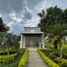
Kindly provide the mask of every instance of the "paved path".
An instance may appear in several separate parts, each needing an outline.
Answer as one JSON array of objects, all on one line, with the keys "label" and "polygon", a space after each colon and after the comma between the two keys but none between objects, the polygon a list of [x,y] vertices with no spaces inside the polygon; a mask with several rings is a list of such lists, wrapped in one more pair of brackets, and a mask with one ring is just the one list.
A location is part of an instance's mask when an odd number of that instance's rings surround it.
[{"label": "paved path", "polygon": [[33,48],[35,49],[28,49],[30,50],[29,53],[28,61],[26,62],[28,62],[27,67],[48,67],[43,61],[37,51],[37,49]]}]

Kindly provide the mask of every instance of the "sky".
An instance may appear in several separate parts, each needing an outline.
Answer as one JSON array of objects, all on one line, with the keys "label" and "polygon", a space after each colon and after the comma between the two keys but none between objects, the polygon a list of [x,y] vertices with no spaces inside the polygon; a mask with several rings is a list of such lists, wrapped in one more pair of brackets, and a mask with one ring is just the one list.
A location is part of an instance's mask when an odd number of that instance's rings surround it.
[{"label": "sky", "polygon": [[10,32],[11,32],[18,35],[23,32],[25,26],[26,27],[34,27],[38,25],[36,24],[38,24],[40,19],[38,15],[36,14],[40,13],[44,8],[45,12],[47,8],[52,7],[57,5],[59,7],[63,9],[66,9],[67,7],[67,0],[0,0],[0,17],[2,17],[3,21],[6,25],[10,27],[9,33]]}]

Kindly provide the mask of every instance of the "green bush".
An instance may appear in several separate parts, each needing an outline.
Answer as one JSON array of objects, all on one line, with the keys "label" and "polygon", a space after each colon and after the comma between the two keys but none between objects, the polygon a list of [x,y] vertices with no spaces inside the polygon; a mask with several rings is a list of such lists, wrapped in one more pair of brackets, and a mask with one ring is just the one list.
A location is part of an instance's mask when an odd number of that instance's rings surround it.
[{"label": "green bush", "polygon": [[25,67],[26,65],[28,54],[29,50],[27,49],[26,49],[25,53],[24,53],[19,62],[18,67]]},{"label": "green bush", "polygon": [[62,62],[61,60],[62,64],[67,64],[67,60],[63,59],[62,58]]},{"label": "green bush", "polygon": [[61,60],[62,66],[63,67],[67,67],[67,60],[63,59]]},{"label": "green bush", "polygon": [[15,54],[8,55],[0,56],[0,63],[8,63],[14,61],[15,57],[16,59],[17,53],[13,53]]},{"label": "green bush", "polygon": [[[8,52],[8,50],[0,50],[0,54],[3,53]],[[13,51],[11,52],[16,52],[16,50],[9,50],[9,52]]]},{"label": "green bush", "polygon": [[24,53],[26,49],[20,48],[17,53],[17,55],[14,61],[7,64],[0,63],[0,67],[18,67],[18,66],[20,59]]},{"label": "green bush", "polygon": [[49,58],[39,49],[38,50],[39,54],[40,54],[44,61],[45,62],[48,64],[48,67],[61,67],[59,65],[54,62]]},{"label": "green bush", "polygon": [[63,53],[63,58],[66,59],[67,59],[67,54],[65,53]]},{"label": "green bush", "polygon": [[67,67],[67,63],[65,64],[66,63],[62,64],[62,67]]}]

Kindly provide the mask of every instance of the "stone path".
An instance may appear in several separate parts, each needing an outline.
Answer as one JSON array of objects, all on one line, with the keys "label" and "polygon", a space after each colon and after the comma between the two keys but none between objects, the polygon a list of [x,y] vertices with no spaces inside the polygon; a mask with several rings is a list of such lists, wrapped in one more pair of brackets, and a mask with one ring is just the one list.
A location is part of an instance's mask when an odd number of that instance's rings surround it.
[{"label": "stone path", "polygon": [[39,54],[38,55],[37,49],[33,48],[35,49],[28,49],[30,50],[29,53],[28,61],[26,62],[28,62],[27,67],[49,67],[45,64],[47,63],[44,63],[42,59]]}]

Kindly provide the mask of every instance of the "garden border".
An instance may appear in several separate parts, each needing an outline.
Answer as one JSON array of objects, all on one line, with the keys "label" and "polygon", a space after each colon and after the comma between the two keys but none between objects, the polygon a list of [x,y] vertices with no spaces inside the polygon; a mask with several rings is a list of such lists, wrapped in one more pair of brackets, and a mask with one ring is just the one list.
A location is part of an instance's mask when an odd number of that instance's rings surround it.
[{"label": "garden border", "polygon": [[48,64],[48,67],[61,67],[59,65],[54,62],[49,58],[41,51],[40,50],[39,48],[38,51],[38,52],[44,61],[44,62]]}]

